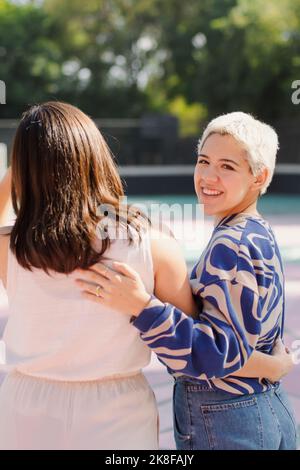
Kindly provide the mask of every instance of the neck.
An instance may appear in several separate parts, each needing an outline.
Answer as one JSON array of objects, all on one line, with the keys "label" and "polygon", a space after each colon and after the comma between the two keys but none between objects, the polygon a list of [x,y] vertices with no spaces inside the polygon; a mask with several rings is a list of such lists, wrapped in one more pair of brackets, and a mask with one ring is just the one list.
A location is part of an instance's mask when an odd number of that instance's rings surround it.
[{"label": "neck", "polygon": [[214,219],[214,226],[217,226],[221,220],[232,215],[239,213],[246,213],[250,215],[259,215],[258,211],[257,210],[257,198],[256,200],[247,205],[236,207],[233,208],[221,214],[217,214]]}]

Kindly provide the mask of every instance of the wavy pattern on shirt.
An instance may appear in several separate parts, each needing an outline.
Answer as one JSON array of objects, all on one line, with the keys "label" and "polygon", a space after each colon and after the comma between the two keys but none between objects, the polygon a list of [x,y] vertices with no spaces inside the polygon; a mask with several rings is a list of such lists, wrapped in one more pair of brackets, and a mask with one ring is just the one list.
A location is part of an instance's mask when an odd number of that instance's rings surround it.
[{"label": "wavy pattern on shirt", "polygon": [[255,349],[269,354],[277,337],[282,335],[284,319],[284,280],[281,257],[274,235],[268,223],[260,217],[241,213],[224,219],[215,229],[209,243],[196,266],[192,270],[190,282],[197,301],[197,305],[201,305],[198,319],[194,320],[172,305],[163,303],[153,296],[151,302],[135,321],[134,325],[141,331],[141,338],[157,355],[175,377],[184,376],[186,380],[206,381],[214,389],[219,389],[235,394],[249,394],[267,390],[270,386],[268,381],[250,378],[235,377],[234,373],[242,367]]}]

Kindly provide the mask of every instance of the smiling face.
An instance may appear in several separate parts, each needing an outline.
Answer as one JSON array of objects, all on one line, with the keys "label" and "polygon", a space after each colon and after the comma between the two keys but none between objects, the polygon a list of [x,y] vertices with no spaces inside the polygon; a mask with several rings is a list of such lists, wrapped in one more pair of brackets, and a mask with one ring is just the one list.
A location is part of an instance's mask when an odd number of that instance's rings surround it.
[{"label": "smiling face", "polygon": [[255,203],[259,195],[260,189],[267,173],[263,172],[259,177],[254,176],[247,160],[245,149],[230,135],[211,134],[206,140],[198,156],[194,174],[194,180],[195,190],[199,200],[204,206],[204,212],[208,215],[214,215],[217,221],[228,215],[240,212],[246,209],[250,206]]}]

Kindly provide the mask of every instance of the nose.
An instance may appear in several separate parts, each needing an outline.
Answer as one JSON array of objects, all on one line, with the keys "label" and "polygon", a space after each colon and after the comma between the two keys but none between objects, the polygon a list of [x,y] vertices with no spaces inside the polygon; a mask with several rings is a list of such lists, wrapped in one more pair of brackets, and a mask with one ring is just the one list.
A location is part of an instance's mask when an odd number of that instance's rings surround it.
[{"label": "nose", "polygon": [[202,168],[201,175],[201,179],[206,182],[216,182],[218,179],[218,175],[216,170],[212,164],[208,165],[206,165]]}]

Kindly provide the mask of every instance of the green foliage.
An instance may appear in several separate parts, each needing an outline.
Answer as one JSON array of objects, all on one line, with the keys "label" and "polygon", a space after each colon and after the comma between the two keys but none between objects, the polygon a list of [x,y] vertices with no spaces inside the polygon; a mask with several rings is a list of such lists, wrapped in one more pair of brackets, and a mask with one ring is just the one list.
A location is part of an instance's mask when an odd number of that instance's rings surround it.
[{"label": "green foliage", "polygon": [[186,2],[179,0],[53,0],[20,2],[0,0],[0,79],[7,83],[7,105],[0,107],[1,117],[16,117],[30,103],[54,98],[69,101],[79,106],[94,117],[137,117],[148,111],[171,112],[180,117],[182,135],[188,135],[197,129],[200,121],[220,113],[241,109],[268,120],[296,115],[299,108],[291,103],[291,83],[300,78],[300,0],[193,0]]},{"label": "green foliage", "polygon": [[56,41],[56,28],[52,21],[41,8],[32,3],[19,5],[11,3],[6,0],[0,0],[0,78],[6,82],[7,90],[7,105],[1,107],[1,117],[18,116],[24,109],[27,103],[31,103],[46,99],[51,94],[57,92],[62,78],[60,68],[62,57],[59,45]]},{"label": "green foliage", "polygon": [[200,133],[201,125],[207,117],[207,111],[205,107],[201,104],[197,103],[188,104],[182,96],[178,96],[170,102],[168,104],[167,111],[171,114],[177,117],[179,121],[180,131],[180,136],[185,137],[199,135]]}]

